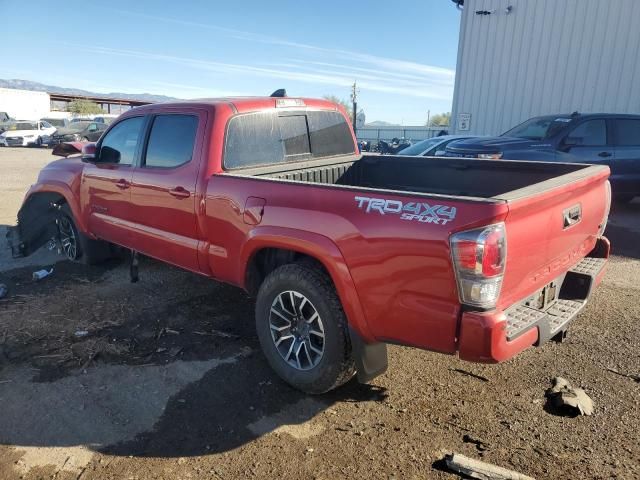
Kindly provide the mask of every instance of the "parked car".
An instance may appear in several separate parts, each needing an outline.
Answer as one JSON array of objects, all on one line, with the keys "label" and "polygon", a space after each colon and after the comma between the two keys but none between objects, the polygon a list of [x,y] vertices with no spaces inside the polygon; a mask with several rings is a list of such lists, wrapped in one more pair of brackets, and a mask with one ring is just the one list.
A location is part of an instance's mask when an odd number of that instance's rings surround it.
[{"label": "parked car", "polygon": [[93,121],[93,117],[75,117],[70,119],[70,123],[83,122],[88,122]]},{"label": "parked car", "polygon": [[444,155],[446,147],[448,144],[454,141],[470,138],[468,135],[443,135],[424,140],[416,143],[398,152],[398,155],[421,156],[440,156]]},{"label": "parked car", "polygon": [[108,125],[112,123],[118,116],[119,115],[105,115],[101,116],[97,116],[93,118],[93,121],[100,123],[102,123]]},{"label": "parked car", "polygon": [[376,146],[376,151],[382,154],[396,154],[400,151],[412,145],[412,143],[410,140],[403,138],[394,138],[389,142],[383,140],[379,140]]},{"label": "parked car", "polygon": [[43,138],[42,143],[51,146],[64,142],[71,142],[75,141],[86,142],[93,142],[97,141],[108,126],[106,124],[94,122],[75,122],[64,128],[59,128],[49,137]]},{"label": "parked car", "polygon": [[575,113],[568,115],[551,115],[532,118],[497,137],[485,137],[469,139],[448,144],[445,156],[493,159],[533,160],[607,165],[611,171],[611,182],[614,198],[622,202],[630,201],[640,193],[640,115],[606,114],[581,114]]},{"label": "parked car", "polygon": [[70,123],[69,119],[65,118],[52,118],[48,117],[46,118],[42,118],[41,121],[45,121],[53,126],[57,128],[62,128],[67,127]]},{"label": "parked car", "polygon": [[120,116],[95,144],[63,143],[53,151],[83,151],[82,156],[48,163],[26,195],[15,226],[7,234],[14,257],[28,255],[54,237],[68,258],[93,263],[109,258],[112,243],[130,249],[132,280],[137,280],[137,252],[244,289],[256,298],[255,322],[261,347],[270,365],[287,383],[308,393],[323,393],[346,382],[356,374],[364,382],[385,371],[387,364],[386,342],[454,354],[472,362],[500,362],[554,337],[561,338],[603,276],[610,244],[603,234],[609,212],[607,166],[360,154],[344,110],[325,100],[268,97],[164,103],[138,107]]},{"label": "parked car", "polygon": [[7,130],[0,134],[0,146],[16,146],[41,145],[43,136],[51,135],[56,129],[46,121],[38,121],[18,120],[8,126]]}]

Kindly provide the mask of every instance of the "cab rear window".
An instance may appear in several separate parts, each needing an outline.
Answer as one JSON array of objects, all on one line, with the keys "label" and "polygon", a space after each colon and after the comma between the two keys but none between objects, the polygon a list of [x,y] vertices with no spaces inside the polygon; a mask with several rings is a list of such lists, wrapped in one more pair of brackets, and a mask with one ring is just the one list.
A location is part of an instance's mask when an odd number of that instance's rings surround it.
[{"label": "cab rear window", "polygon": [[350,127],[342,115],[334,111],[319,111],[287,112],[270,111],[239,115],[231,119],[228,125],[225,147],[224,163],[225,169],[233,169],[271,165],[324,157],[353,154],[355,148]]}]

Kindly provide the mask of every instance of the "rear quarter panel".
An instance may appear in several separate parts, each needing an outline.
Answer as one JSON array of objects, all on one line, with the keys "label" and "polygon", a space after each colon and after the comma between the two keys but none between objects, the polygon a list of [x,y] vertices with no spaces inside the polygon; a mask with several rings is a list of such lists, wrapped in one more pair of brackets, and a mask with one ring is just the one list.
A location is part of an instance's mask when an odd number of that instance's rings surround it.
[{"label": "rear quarter panel", "polygon": [[[336,250],[325,255],[321,259],[331,274],[351,323],[357,323],[349,312],[351,302],[358,302],[370,335],[366,337],[449,353],[455,352],[459,305],[454,275],[451,264],[448,239],[452,232],[503,220],[507,212],[507,204],[420,197],[389,192],[371,191],[219,174],[210,179],[206,196],[205,238],[210,242],[204,252],[209,269],[217,278],[242,286],[244,282],[246,263],[237,259],[249,259],[253,253],[245,250],[249,244],[253,251],[263,247],[289,245],[291,249],[307,253],[313,244],[318,244],[318,255],[335,245]],[[402,220],[400,215],[361,208],[356,198],[361,196],[404,202],[419,202],[456,208],[456,217],[445,225]],[[243,223],[244,203],[249,196],[264,198],[266,202],[262,222],[257,227]]]}]

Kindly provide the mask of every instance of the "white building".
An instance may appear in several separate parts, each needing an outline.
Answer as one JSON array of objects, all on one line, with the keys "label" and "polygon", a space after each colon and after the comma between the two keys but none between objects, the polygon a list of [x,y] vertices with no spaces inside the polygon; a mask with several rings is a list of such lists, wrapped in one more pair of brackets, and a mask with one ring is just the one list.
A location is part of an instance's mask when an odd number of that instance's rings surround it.
[{"label": "white building", "polygon": [[454,133],[469,132],[475,134],[497,135],[531,117],[546,114],[579,112],[640,113],[640,0],[463,0],[451,128]]},{"label": "white building", "polygon": [[14,89],[0,88],[0,112],[6,112],[11,118],[29,120],[35,120],[44,117],[50,110],[50,98],[48,94],[44,92],[33,91]]}]

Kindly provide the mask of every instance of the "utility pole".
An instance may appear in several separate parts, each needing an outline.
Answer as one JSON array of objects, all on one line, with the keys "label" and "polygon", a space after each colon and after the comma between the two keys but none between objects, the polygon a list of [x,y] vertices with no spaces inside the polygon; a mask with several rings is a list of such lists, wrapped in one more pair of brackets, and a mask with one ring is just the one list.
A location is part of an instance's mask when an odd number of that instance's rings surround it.
[{"label": "utility pole", "polygon": [[430,127],[430,110],[428,110],[427,115],[427,127]]},{"label": "utility pole", "polygon": [[354,132],[354,134],[356,133],[356,129],[357,109],[357,94],[358,92],[356,82],[354,81],[352,88],[351,98],[352,102],[352,124]]}]

